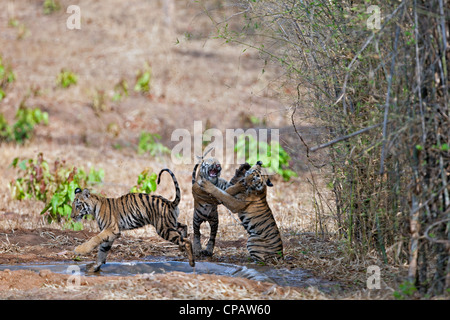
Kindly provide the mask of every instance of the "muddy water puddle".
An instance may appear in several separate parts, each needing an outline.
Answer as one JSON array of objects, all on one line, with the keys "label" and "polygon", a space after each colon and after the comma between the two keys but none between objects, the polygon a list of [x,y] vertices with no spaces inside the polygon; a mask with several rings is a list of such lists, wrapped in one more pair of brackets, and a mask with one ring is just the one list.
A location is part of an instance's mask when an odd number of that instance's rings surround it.
[{"label": "muddy water puddle", "polygon": [[89,273],[85,270],[87,264],[71,262],[71,263],[56,262],[52,264],[0,265],[0,271],[8,269],[11,271],[18,270],[30,270],[38,272],[42,270],[49,270],[55,273],[66,274],[71,274],[78,273],[83,276],[132,276],[140,274],[157,273],[166,273],[175,271],[193,274],[212,274],[225,276],[246,278],[251,280],[269,282],[282,286],[303,287],[313,286],[325,291],[327,291],[338,284],[310,276],[312,275],[306,271],[301,269],[279,269],[266,266],[254,266],[249,267],[225,263],[197,262],[194,269],[187,262],[171,261],[146,262],[140,261],[133,261],[131,262],[110,262],[103,265],[100,271],[96,273]]}]

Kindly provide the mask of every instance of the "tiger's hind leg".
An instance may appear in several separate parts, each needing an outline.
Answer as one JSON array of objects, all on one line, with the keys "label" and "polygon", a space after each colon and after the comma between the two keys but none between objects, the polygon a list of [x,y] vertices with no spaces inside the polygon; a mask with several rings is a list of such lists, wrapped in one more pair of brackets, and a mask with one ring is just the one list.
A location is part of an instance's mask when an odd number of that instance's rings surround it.
[{"label": "tiger's hind leg", "polygon": [[201,251],[201,254],[207,256],[212,256],[213,254],[214,249],[215,245],[215,241],[217,233],[219,221],[217,211],[216,214],[211,216],[208,222],[210,226],[210,238],[207,244],[207,245],[206,249]]},{"label": "tiger's hind leg", "polygon": [[252,259],[257,262],[274,263],[279,260],[283,258],[283,250],[282,246],[278,245],[274,246],[269,240],[263,238],[259,235],[250,235],[247,242],[247,249]]},{"label": "tiger's hind leg", "polygon": [[193,242],[193,252],[195,256],[199,257],[202,250],[201,239],[200,227],[201,225],[205,220],[201,218],[199,214],[196,213],[198,212],[194,212],[193,221],[193,231],[194,235]]},{"label": "tiger's hind leg", "polygon": [[159,235],[166,240],[178,245],[179,246],[181,250],[185,251],[188,256],[189,263],[191,267],[195,267],[195,261],[193,252],[193,248],[191,242],[188,240],[183,238],[183,237],[179,231],[173,228],[166,228],[161,230],[157,230],[158,235]]},{"label": "tiger's hind leg", "polygon": [[177,229],[181,234],[184,238],[187,238],[187,225],[177,222]]}]

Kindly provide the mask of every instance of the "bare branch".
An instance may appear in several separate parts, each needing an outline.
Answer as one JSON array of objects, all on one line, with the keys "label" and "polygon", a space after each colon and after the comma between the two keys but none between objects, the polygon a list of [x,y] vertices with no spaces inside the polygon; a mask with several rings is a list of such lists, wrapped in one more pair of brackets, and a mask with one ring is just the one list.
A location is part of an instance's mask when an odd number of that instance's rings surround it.
[{"label": "bare branch", "polygon": [[[438,243],[446,245],[448,247],[450,247],[450,240],[440,240],[430,236],[429,233],[432,228],[440,224],[450,221],[450,218],[448,218],[435,222],[428,226],[424,233],[424,237],[431,242],[436,243]],[[446,213],[450,212],[450,209],[446,211]]]},{"label": "bare branch", "polygon": [[382,125],[382,123],[378,123],[380,124],[373,125],[357,131],[351,134],[337,138],[333,140],[323,144],[310,148],[310,151],[313,152],[323,148],[328,147],[344,140],[346,140],[353,137]]}]

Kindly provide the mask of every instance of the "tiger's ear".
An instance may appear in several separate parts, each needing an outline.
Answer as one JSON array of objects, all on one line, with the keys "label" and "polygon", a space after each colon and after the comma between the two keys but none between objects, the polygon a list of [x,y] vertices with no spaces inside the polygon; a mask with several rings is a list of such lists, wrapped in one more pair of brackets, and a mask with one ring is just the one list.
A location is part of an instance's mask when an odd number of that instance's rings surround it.
[{"label": "tiger's ear", "polygon": [[90,196],[90,192],[89,189],[85,188],[82,192],[83,195],[87,198],[91,197]]},{"label": "tiger's ear", "polygon": [[79,188],[76,188],[74,192],[76,194],[80,193],[83,191]]},{"label": "tiger's ear", "polygon": [[267,178],[266,183],[267,186],[269,187],[273,187],[273,184],[269,178]]}]

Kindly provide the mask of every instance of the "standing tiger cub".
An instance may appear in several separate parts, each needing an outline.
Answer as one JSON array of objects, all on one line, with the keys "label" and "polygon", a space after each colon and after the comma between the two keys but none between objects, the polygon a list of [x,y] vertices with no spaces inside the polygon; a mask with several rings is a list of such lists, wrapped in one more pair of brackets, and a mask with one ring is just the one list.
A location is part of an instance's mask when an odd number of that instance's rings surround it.
[{"label": "standing tiger cub", "polygon": [[247,248],[250,255],[255,261],[269,261],[283,257],[283,245],[278,227],[266,199],[267,187],[272,187],[273,185],[268,177],[262,173],[262,162],[258,160],[258,163],[245,172],[245,177],[224,191],[216,187],[207,180],[200,181],[200,188],[209,194],[233,212],[237,213],[244,227],[249,235],[247,243]]},{"label": "standing tiger cub", "polygon": [[114,241],[119,237],[122,230],[129,230],[137,228],[150,224],[154,226],[158,234],[163,238],[180,246],[180,250],[186,251],[191,267],[195,266],[191,242],[185,238],[187,235],[187,226],[178,222],[180,195],[180,191],[178,183],[173,173],[168,169],[164,169],[159,172],[157,183],[159,184],[162,172],[167,171],[172,177],[175,187],[176,195],[174,200],[170,201],[161,196],[151,195],[143,193],[130,193],[117,198],[106,198],[93,194],[87,189],[82,190],[78,187],[75,191],[75,198],[72,207],[71,217],[76,220],[80,220],[85,215],[90,214],[94,216],[101,231],[100,233],[81,245],[75,248],[74,252],[77,254],[85,254],[89,253],[99,246],[97,258],[97,262],[88,266],[88,271],[94,272],[99,270],[102,264],[106,262],[107,255]]},{"label": "standing tiger cub", "polygon": [[[203,180],[208,181],[216,187],[222,190],[224,190],[235,183],[240,176],[239,172],[245,169],[242,167],[237,170],[234,178],[228,182],[220,176],[222,168],[218,160],[214,158],[209,158],[195,165],[192,175],[192,192],[194,200],[193,229],[194,233],[193,248],[194,253],[197,257],[201,254],[207,256],[211,256],[213,253],[219,220],[217,208],[221,202],[211,196],[200,188],[198,182]],[[206,221],[210,224],[210,237],[205,250],[202,250],[200,228],[201,224]],[[200,169],[197,176],[197,169],[200,164]]]}]

